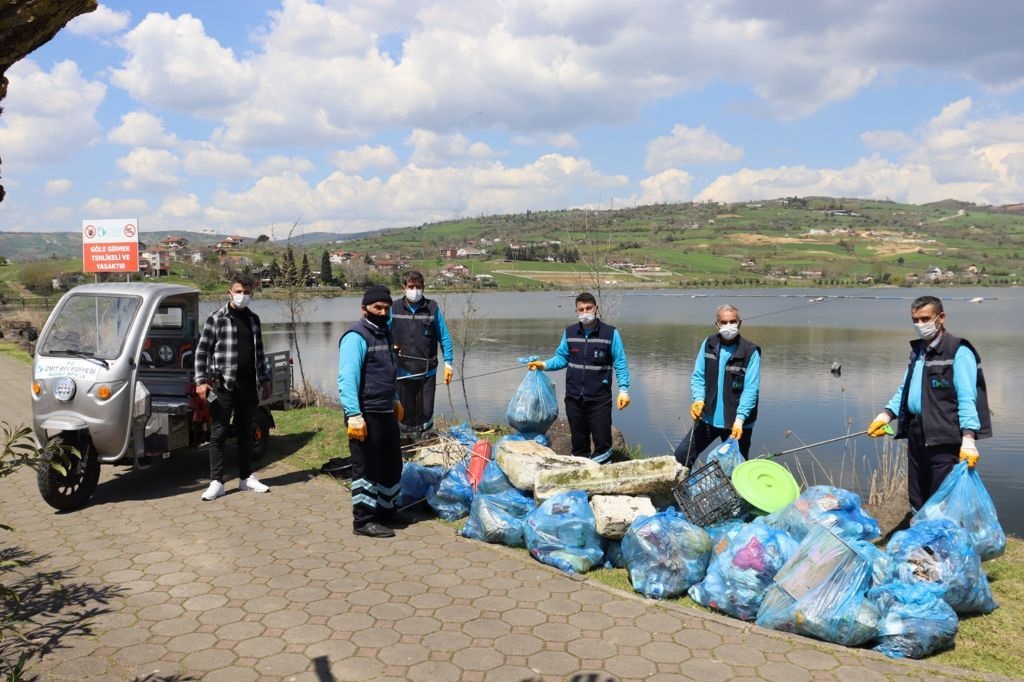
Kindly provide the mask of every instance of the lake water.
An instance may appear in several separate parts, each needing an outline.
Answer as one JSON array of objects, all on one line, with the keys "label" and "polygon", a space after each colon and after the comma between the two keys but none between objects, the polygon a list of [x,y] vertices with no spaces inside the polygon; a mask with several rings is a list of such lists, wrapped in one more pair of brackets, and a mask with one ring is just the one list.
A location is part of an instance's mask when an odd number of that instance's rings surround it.
[{"label": "lake water", "polygon": [[[629,444],[640,444],[647,454],[669,454],[689,426],[690,376],[701,340],[712,332],[715,308],[726,301],[739,307],[743,321],[742,334],[762,347],[762,381],[759,417],[753,435],[752,454],[777,452],[864,429],[894,393],[907,363],[908,341],[916,336],[909,319],[909,302],[925,293],[940,296],[946,305],[948,330],[971,340],[982,356],[993,417],[994,438],[979,441],[981,475],[994,499],[1005,530],[1024,536],[1024,471],[1018,461],[1024,426],[1019,418],[1024,397],[1024,364],[1020,354],[1024,323],[1024,289],[904,289],[790,290],[609,291],[602,302],[602,318],[620,328],[630,364],[632,405],[612,417]],[[530,355],[550,358],[565,326],[574,320],[573,295],[564,292],[448,294],[427,293],[438,299],[452,326],[469,317],[480,340],[469,349],[462,372],[474,421],[503,422],[507,404],[525,374],[515,358]],[[307,377],[325,391],[336,392],[338,337],[360,315],[358,297],[310,300],[306,305],[305,322],[298,334]],[[814,457],[835,473],[845,462],[856,461],[860,469],[859,485],[863,487],[880,451],[878,442],[864,436],[798,453],[777,459],[795,470],[798,461],[810,472]],[[281,302],[256,300],[253,307],[267,324],[265,340],[268,351],[294,347],[295,338]],[[452,383],[451,403],[444,385],[438,388],[436,413],[461,420],[468,416],[458,381]],[[564,373],[550,373],[562,398]],[[833,361],[842,363],[842,374],[838,378],[829,371]],[[847,475],[843,487],[855,487]]]}]

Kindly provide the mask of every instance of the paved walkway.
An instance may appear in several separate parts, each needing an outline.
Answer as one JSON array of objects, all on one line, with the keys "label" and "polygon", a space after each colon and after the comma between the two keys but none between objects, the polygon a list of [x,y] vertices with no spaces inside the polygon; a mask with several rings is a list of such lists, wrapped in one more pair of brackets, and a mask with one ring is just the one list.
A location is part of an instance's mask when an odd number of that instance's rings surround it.
[{"label": "paved walkway", "polygon": [[[625,594],[545,567],[522,553],[456,537],[449,527],[434,521],[423,521],[387,541],[352,536],[349,494],[336,483],[272,464],[259,474],[274,489],[267,495],[234,492],[210,504],[199,501],[207,469],[204,455],[166,461],[144,472],[106,467],[92,505],[73,513],[57,514],[42,502],[30,471],[0,481],[0,521],[16,529],[1,535],[0,549],[30,564],[4,581],[25,592],[23,608],[34,615],[30,635],[37,652],[30,665],[40,679],[61,680],[431,680],[678,680],[770,679],[797,682],[802,680],[972,677],[968,672],[917,662],[894,662],[869,651],[844,649]],[[0,420],[27,422],[29,368],[0,356]],[[10,639],[0,651],[10,655]]]}]

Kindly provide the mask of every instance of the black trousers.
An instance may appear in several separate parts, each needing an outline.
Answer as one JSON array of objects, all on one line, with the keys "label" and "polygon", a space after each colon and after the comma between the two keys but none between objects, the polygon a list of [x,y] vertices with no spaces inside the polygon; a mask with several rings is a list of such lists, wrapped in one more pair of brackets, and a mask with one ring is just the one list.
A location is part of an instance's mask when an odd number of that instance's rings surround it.
[{"label": "black trousers", "polygon": [[251,474],[255,415],[259,400],[256,386],[238,386],[232,391],[215,391],[217,399],[208,405],[212,418],[209,453],[210,457],[211,479],[224,483],[224,450],[225,442],[230,432],[233,416],[237,447],[239,477],[246,480]]},{"label": "black trousers", "polygon": [[436,381],[436,375],[415,379],[401,379],[396,382],[399,399],[404,409],[404,417],[401,423],[401,434],[418,434],[433,428],[433,416],[435,405]]},{"label": "black trousers", "polygon": [[362,442],[349,438],[349,445],[352,468],[352,483],[353,521],[354,527],[360,527],[393,510],[400,488],[402,461],[399,426],[393,412],[385,413],[362,413],[366,424],[366,437]]},{"label": "black trousers", "polygon": [[611,425],[611,399],[589,401],[567,397],[564,399],[566,410],[566,417],[569,425],[571,437],[571,454],[575,456],[588,457],[603,455],[610,452],[612,446]]},{"label": "black trousers", "polygon": [[[692,468],[694,463],[716,438],[720,438],[721,442],[725,442],[731,435],[731,428],[718,428],[702,420],[697,420],[693,427],[684,437],[675,450],[674,455],[677,461],[687,467]],[[753,425],[744,425],[742,435],[738,443],[740,451],[744,459],[748,459]]]},{"label": "black trousers", "polygon": [[908,495],[911,507],[915,511],[921,508],[924,504],[937,490],[959,460],[960,443],[926,446],[920,419],[912,419],[909,425],[908,442]]}]

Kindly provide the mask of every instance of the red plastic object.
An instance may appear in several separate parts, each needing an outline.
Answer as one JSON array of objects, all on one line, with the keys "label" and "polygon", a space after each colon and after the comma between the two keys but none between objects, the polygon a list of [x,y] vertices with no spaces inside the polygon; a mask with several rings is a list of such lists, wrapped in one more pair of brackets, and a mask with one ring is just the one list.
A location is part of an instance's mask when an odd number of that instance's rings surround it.
[{"label": "red plastic object", "polygon": [[492,445],[488,440],[481,440],[476,441],[472,449],[470,464],[468,474],[468,478],[475,493],[482,478],[486,464],[492,459]]}]

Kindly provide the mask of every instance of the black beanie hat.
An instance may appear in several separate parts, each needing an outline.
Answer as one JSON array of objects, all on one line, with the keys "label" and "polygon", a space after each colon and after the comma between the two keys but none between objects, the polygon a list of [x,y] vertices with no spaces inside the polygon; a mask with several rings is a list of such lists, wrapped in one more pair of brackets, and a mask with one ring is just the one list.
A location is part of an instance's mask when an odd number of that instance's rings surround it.
[{"label": "black beanie hat", "polygon": [[362,305],[366,306],[374,303],[385,302],[391,305],[392,301],[390,290],[386,287],[382,285],[371,285],[365,292],[362,299]]}]

